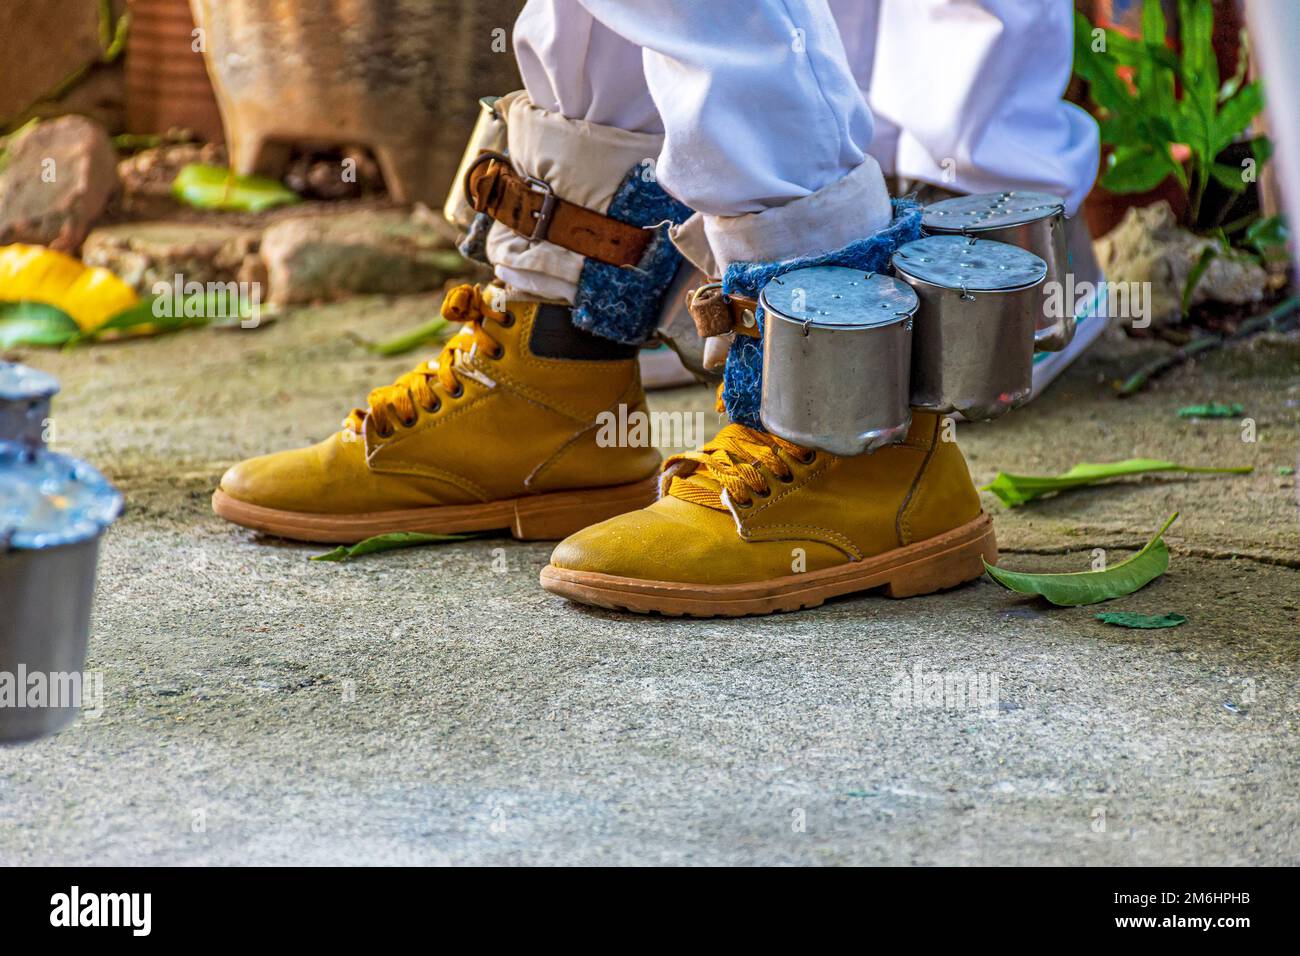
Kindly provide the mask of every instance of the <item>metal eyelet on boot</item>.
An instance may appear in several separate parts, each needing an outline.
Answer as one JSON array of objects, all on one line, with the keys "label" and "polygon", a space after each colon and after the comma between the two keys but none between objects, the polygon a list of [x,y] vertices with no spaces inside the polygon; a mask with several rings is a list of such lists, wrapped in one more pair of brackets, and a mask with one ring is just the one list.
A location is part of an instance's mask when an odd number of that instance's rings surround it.
[{"label": "metal eyelet on boot", "polygon": [[507,311],[505,313],[506,318],[497,322],[504,328],[509,328],[515,325],[517,319],[513,312]]},{"label": "metal eyelet on boot", "polygon": [[457,383],[456,391],[452,392],[448,392],[449,397],[453,399],[458,399],[462,397],[464,393],[464,388],[463,384]]},{"label": "metal eyelet on boot", "polygon": [[799,463],[806,466],[814,463],[817,458],[817,452],[814,450],[810,450],[809,454],[805,457],[798,458]]}]

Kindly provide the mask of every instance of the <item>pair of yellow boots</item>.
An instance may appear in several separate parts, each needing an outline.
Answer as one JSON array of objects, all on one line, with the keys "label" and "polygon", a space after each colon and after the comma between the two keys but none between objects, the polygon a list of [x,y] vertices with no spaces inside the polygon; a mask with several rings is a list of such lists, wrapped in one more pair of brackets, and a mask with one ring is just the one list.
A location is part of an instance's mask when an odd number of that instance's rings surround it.
[{"label": "pair of yellow boots", "polygon": [[635,351],[551,347],[567,334],[568,309],[531,302],[495,302],[479,288],[463,286],[448,293],[442,314],[464,325],[436,360],[369,394],[368,409],[354,409],[338,432],[316,445],[247,460],[227,471],[212,502],[219,516],[262,532],[307,541],[346,543],[397,530],[448,533],[508,529],[516,539],[562,539],[540,577],[543,588],[575,601],[621,610],[700,616],[759,614],[814,606],[833,596],[877,588],[894,598],[929,593],[975,579],[997,555],[993,532],[963,458],[936,415],[916,412],[906,441],[867,455],[843,459],[731,423],[701,450],[664,461],[652,446],[609,446],[599,416],[646,412]]}]

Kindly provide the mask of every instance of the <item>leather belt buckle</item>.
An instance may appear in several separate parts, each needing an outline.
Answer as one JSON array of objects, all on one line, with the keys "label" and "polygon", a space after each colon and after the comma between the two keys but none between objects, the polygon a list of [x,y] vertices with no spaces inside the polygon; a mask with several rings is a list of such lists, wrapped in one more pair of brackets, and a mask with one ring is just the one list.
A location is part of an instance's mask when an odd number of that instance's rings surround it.
[{"label": "leather belt buckle", "polygon": [[530,189],[543,195],[542,208],[532,214],[536,222],[532,232],[529,236],[530,243],[545,241],[554,215],[557,199],[552,188],[549,183],[536,177],[529,176],[524,180]]}]

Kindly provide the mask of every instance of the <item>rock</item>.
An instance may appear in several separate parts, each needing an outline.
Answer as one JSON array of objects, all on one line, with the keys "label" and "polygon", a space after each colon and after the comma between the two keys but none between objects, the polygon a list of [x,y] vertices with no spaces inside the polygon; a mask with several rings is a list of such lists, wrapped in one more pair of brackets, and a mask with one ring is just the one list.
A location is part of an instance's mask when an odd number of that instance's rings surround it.
[{"label": "rock", "polygon": [[[1150,206],[1130,209],[1116,228],[1094,243],[1094,248],[1109,283],[1151,283],[1151,319],[1158,323],[1175,323],[1181,318],[1181,299],[1187,279],[1206,248],[1217,245],[1212,240],[1195,235],[1179,225],[1168,203],[1163,201]],[[1192,305],[1208,302],[1242,305],[1263,300],[1268,279],[1266,271],[1255,261],[1242,257],[1221,255],[1214,259],[1192,297]]]},{"label": "rock", "polygon": [[16,118],[35,102],[48,94],[77,70],[98,60],[101,54],[99,31],[98,4],[79,0],[43,0],[39,3],[6,2],[0,5],[0,37],[4,38],[4,80],[0,85],[0,125]]},{"label": "rock", "polygon": [[9,143],[5,167],[0,173],[0,244],[19,242],[47,245],[65,252],[76,253],[89,230],[118,188],[115,151],[104,129],[94,122],[79,116],[66,116],[38,124]]},{"label": "rock", "polygon": [[81,258],[88,264],[109,269],[142,294],[148,294],[156,281],[171,283],[178,273],[184,281],[211,282],[246,281],[256,278],[262,270],[257,252],[261,237],[259,229],[216,223],[162,221],[121,224],[94,229],[85,240]]},{"label": "rock", "polygon": [[440,287],[447,277],[468,267],[450,247],[444,234],[403,210],[366,210],[341,215],[287,218],[268,227],[260,249],[270,285],[268,302],[280,304],[335,300],[351,294],[403,294],[424,292]]}]

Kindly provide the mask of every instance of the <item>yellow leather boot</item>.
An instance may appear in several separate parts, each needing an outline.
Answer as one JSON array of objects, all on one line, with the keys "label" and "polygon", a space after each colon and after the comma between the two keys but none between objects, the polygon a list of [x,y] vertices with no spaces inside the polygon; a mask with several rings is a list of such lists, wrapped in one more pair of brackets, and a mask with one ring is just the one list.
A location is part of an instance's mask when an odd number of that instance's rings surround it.
[{"label": "yellow leather boot", "polygon": [[758,614],[815,606],[834,596],[879,588],[892,598],[926,594],[977,578],[998,557],[993,530],[956,443],[945,438],[941,417],[917,411],[905,441],[868,454],[845,458],[805,449],[770,434],[731,424],[700,451],[673,457],[664,466],[661,497],[653,505],[582,530],[559,544],[540,578],[545,589],[578,602],[623,610],[706,617]]},{"label": "yellow leather boot", "polygon": [[495,302],[478,287],[462,286],[447,293],[442,315],[465,325],[437,358],[370,394],[367,409],[354,409],[337,432],[317,445],[246,460],[227,471],[212,499],[215,512],[234,523],[270,534],[306,541],[348,543],[391,531],[446,533],[507,529],[519,539],[558,539],[588,525],[648,504],[656,495],[659,454],[653,447],[603,447],[599,437],[603,417],[646,411],[635,348],[600,339],[574,327],[567,306],[515,301]]}]

